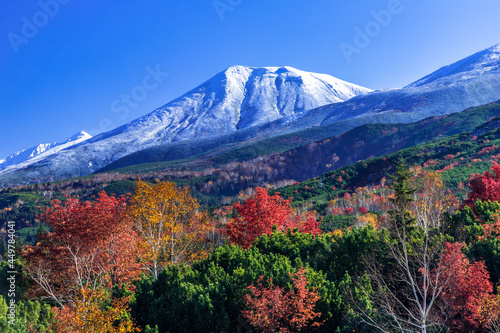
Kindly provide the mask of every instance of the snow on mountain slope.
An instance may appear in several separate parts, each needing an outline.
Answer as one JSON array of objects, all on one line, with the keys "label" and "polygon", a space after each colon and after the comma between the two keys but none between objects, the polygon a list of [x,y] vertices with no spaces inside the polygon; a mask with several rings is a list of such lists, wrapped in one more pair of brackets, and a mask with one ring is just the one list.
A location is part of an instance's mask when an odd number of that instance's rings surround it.
[{"label": "snow on mountain slope", "polygon": [[141,142],[171,142],[219,135],[253,126],[265,124],[281,118],[298,119],[309,110],[323,105],[345,101],[357,95],[369,92],[371,90],[339,80],[328,75],[309,73],[289,67],[271,67],[257,68],[241,66],[232,66],[181,97],[154,111],[122,127],[107,133],[102,137],[96,137],[93,142],[126,133],[127,135],[147,131],[146,137],[141,138]]},{"label": "snow on mountain slope", "polygon": [[475,76],[480,75],[500,69],[500,43],[494,46],[481,51],[459,61],[447,66],[444,66],[436,71],[422,78],[407,86],[408,87],[419,87],[434,82],[434,83],[443,85],[447,83],[463,81]]},{"label": "snow on mountain slope", "polygon": [[1,160],[0,161],[0,174],[8,172],[10,170],[17,169],[20,167],[24,167],[48,157],[49,156],[69,147],[73,146],[91,138],[91,135],[83,131],[82,131],[65,140],[67,141],[41,144],[15,153]]},{"label": "snow on mountain slope", "polygon": [[0,169],[4,168],[7,166],[20,163],[42,153],[54,146],[57,145],[57,142],[52,143],[40,144],[34,147],[22,150],[15,153],[5,158],[0,160]]},{"label": "snow on mountain slope", "polygon": [[311,111],[301,119],[301,124],[329,124],[349,119],[353,125],[361,125],[366,123],[383,122],[388,123],[417,121],[427,117],[462,111],[467,108],[486,104],[500,99],[500,44],[499,44],[445,67],[403,88],[382,90],[355,97],[345,102],[321,107]]},{"label": "snow on mountain slope", "polygon": [[[82,145],[62,151],[55,156],[40,161],[34,166],[30,166],[36,179],[41,174],[57,173],[57,176],[79,176],[88,174],[124,156],[144,148],[160,144],[213,137],[264,125],[283,119],[289,121],[300,119],[311,109],[324,105],[341,102],[358,95],[370,92],[371,90],[340,80],[328,75],[312,73],[298,70],[291,67],[266,67],[260,68],[241,66],[232,66],[184,95],[150,113],[127,124],[105,133],[96,136]],[[17,164],[0,171],[0,175],[24,168],[26,164]]]},{"label": "snow on mountain slope", "polygon": [[[255,141],[270,136],[297,131],[301,129],[330,124],[336,128],[331,135],[338,134],[367,123],[380,123],[413,122],[432,116],[461,111],[467,108],[500,100],[500,46],[496,45],[441,69],[403,88],[371,92],[367,89],[336,79],[327,75],[304,72],[288,67],[271,67],[259,68],[240,66],[233,66],[177,99],[134,121],[40,160],[27,166],[19,164],[0,171],[0,183],[32,182],[36,180],[53,180],[89,174],[121,158],[134,153],[133,161],[171,158],[177,156],[182,149],[189,151],[191,156],[237,142]],[[140,154],[149,154],[148,158],[142,158]],[[161,151],[161,157],[156,155],[155,151]]]}]

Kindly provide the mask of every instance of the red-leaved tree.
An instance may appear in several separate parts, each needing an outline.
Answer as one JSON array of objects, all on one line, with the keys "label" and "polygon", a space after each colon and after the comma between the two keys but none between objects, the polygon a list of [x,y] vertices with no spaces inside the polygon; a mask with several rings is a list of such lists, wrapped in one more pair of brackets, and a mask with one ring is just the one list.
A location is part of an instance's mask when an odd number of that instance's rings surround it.
[{"label": "red-leaved tree", "polygon": [[300,215],[296,214],[290,206],[290,200],[286,200],[282,198],[277,194],[270,196],[265,188],[257,188],[254,196],[246,200],[244,204],[236,203],[234,207],[238,213],[238,217],[231,220],[225,225],[225,231],[231,244],[236,244],[244,248],[249,248],[257,237],[264,234],[272,234],[273,226],[277,226],[278,231],[284,231],[297,228],[301,232],[318,234],[322,231],[319,228],[319,224],[315,219],[312,213],[305,214]]},{"label": "red-leaved tree", "polygon": [[487,171],[482,174],[472,174],[469,179],[469,185],[470,191],[466,199],[462,203],[461,207],[468,206],[475,211],[474,205],[477,200],[486,201],[496,201],[500,202],[500,166],[495,162],[491,168],[491,172]]},{"label": "red-leaved tree", "polygon": [[449,316],[446,323],[451,332],[477,332],[486,330],[488,324],[489,318],[485,317],[485,312],[481,309],[487,299],[492,297],[493,286],[489,279],[489,274],[483,262],[470,263],[461,250],[465,244],[460,243],[445,243],[445,248],[440,260],[441,268],[434,271],[439,271],[439,275],[434,274],[433,278],[436,279],[448,280],[441,294],[441,298],[445,303],[449,309]]},{"label": "red-leaved tree", "polygon": [[292,276],[293,289],[287,292],[284,289],[272,284],[272,278],[267,281],[268,287],[263,285],[263,276],[261,276],[256,286],[253,284],[248,287],[250,292],[245,295],[244,299],[247,309],[242,312],[243,317],[247,320],[249,324],[261,331],[266,333],[283,332],[281,333],[300,332],[307,327],[317,327],[321,325],[320,322],[311,322],[322,314],[314,311],[315,305],[319,298],[316,288],[310,290],[306,288],[308,282],[305,276],[305,269],[301,268]]},{"label": "red-leaved tree", "polygon": [[95,201],[81,201],[77,198],[68,197],[64,202],[55,199],[51,205],[42,212],[39,218],[50,227],[50,231],[42,235],[40,242],[33,246],[26,246],[24,253],[27,274],[41,287],[33,292],[38,296],[51,298],[60,305],[74,302],[79,291],[84,290],[94,291],[128,282],[140,274],[140,267],[136,260],[137,255],[136,238],[132,223],[124,213],[127,198],[108,196],[105,192],[101,192]]}]

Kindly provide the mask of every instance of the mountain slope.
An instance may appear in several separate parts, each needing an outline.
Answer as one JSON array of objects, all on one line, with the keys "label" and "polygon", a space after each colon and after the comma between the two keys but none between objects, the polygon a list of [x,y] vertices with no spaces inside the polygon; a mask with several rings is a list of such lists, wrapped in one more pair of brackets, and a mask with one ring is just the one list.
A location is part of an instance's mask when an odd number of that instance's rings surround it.
[{"label": "mountain slope", "polygon": [[[363,94],[344,102],[326,105],[312,110],[297,120],[277,125],[282,134],[287,132],[289,136],[296,136],[304,143],[311,142],[310,138],[319,139],[333,136],[363,125],[373,123],[409,123],[430,117],[461,111],[468,108],[486,104],[500,99],[500,44],[477,53],[454,64],[446,66],[406,87],[399,89],[390,89]],[[184,158],[202,153],[224,153],[233,149],[240,149],[240,145],[228,145],[229,139],[219,143],[222,148],[210,141],[198,142],[192,142],[188,149],[181,149],[176,145],[161,145],[136,152],[119,160],[104,170],[109,170],[116,167],[156,161],[166,161],[175,159]],[[312,131],[319,134],[311,136],[308,132]],[[299,130],[310,128],[305,132]]]},{"label": "mountain slope", "polygon": [[444,85],[444,84],[449,83],[458,82],[462,80],[466,80],[473,75],[480,75],[494,70],[498,70],[500,61],[500,43],[494,46],[476,53],[459,61],[447,66],[444,66],[436,71],[422,78],[407,86],[408,87],[418,87],[427,84],[432,83]]},{"label": "mountain slope", "polygon": [[[387,164],[379,157],[363,161],[367,158],[395,153],[387,157],[387,161],[397,161],[401,155],[410,162],[420,164],[426,163],[438,169],[448,168],[452,162],[455,168],[443,171],[443,179],[454,189],[461,182],[465,182],[470,173],[482,172],[489,168],[488,156],[494,155],[500,159],[500,136],[489,132],[498,128],[500,123],[500,102],[439,117],[434,117],[410,124],[375,124],[365,125],[342,134],[280,153],[252,158],[252,154],[278,142],[286,146],[294,137],[283,136],[265,140],[209,159],[169,163],[151,163],[112,170],[92,176],[37,186],[32,188],[49,189],[81,194],[89,197],[103,189],[109,193],[124,194],[133,191],[134,180],[154,181],[158,179],[168,179],[182,186],[190,186],[196,198],[206,206],[219,205],[224,196],[226,201],[249,187],[290,184],[298,181],[320,176],[326,171],[337,169],[316,180],[311,180],[291,189],[282,189],[286,197],[291,196],[298,200],[327,195],[329,199],[349,188],[361,187],[379,181],[393,164]],[[458,134],[474,130],[464,135]],[[344,181],[338,182],[340,175]],[[427,142],[437,138],[433,143]]]},{"label": "mountain slope", "polygon": [[339,169],[325,173],[319,177],[305,181],[299,184],[278,189],[283,197],[292,197],[295,204],[305,201],[314,202],[316,211],[324,210],[326,202],[346,192],[352,192],[361,187],[379,185],[382,179],[394,174],[395,167],[402,158],[409,166],[419,166],[428,170],[439,172],[445,188],[449,189],[461,199],[466,195],[467,191],[466,185],[471,174],[476,174],[489,171],[492,163],[500,163],[500,118],[497,117],[471,131],[439,139],[395,152],[389,155],[362,160]]},{"label": "mountain slope", "polygon": [[[373,157],[386,155],[439,138],[450,136],[473,130],[496,117],[500,117],[500,101],[490,104],[456,113],[438,117],[432,117],[414,123],[402,124],[370,124],[361,126],[339,135],[320,140],[279,153],[255,156],[254,151],[265,151],[265,146],[289,143],[294,137],[286,135],[266,140],[210,158],[202,158],[173,165],[164,165],[163,170],[195,170],[208,174],[212,170],[217,169],[237,177],[254,177],[255,170],[264,170],[273,176],[266,181],[273,182],[286,179],[301,181],[319,176],[323,173],[349,165],[358,161]],[[116,169],[121,163],[127,162],[120,160],[111,164],[103,170],[107,172],[140,173],[155,170],[162,170],[161,164],[155,163]],[[234,185],[237,191],[242,189]],[[264,184],[253,184],[257,186]]]},{"label": "mountain slope", "polygon": [[72,149],[68,149],[21,170],[12,168],[10,174],[0,171],[0,179],[7,183],[14,183],[20,179],[27,182],[42,179],[51,180],[84,175],[94,172],[122,158],[128,159],[128,163],[136,163],[173,160],[207,153],[220,154],[263,139],[321,126],[332,131],[325,137],[336,135],[365,124],[376,123],[410,123],[426,118],[460,111],[470,107],[486,104],[500,99],[500,71],[499,46],[497,45],[439,70],[403,88],[370,92],[365,89],[328,76],[304,72],[288,67],[271,67],[259,68],[234,66],[219,74],[186,94],[149,114],[111,131],[97,136]]},{"label": "mountain slope", "polygon": [[[63,152],[46,160],[41,161],[24,174],[29,178],[59,178],[85,175],[105,166],[119,158],[141,149],[156,145],[182,141],[204,139],[244,131],[246,137],[263,135],[255,127],[265,127],[271,123],[279,124],[298,119],[305,115],[311,109],[323,105],[344,101],[356,95],[366,93],[371,90],[334,78],[328,75],[305,72],[289,67],[269,67],[259,68],[240,66],[233,66],[217,75],[181,97],[150,113],[127,124],[88,140],[85,144]],[[23,165],[17,168],[11,167],[8,172],[22,169]],[[6,170],[0,171],[0,175],[7,174]],[[231,141],[239,139],[232,136]]]},{"label": "mountain slope", "polygon": [[98,142],[115,136],[117,142],[126,141],[131,135],[145,143],[165,143],[186,140],[190,140],[220,135],[255,126],[262,125],[281,119],[294,120],[306,114],[309,110],[323,105],[341,102],[360,94],[368,93],[370,90],[335,78],[328,75],[304,72],[290,67],[270,67],[258,68],[242,66],[232,66],[181,97],[130,123],[95,138],[92,142]]},{"label": "mountain slope", "polygon": [[499,44],[468,57],[451,65],[446,66],[415,82],[403,88],[377,91],[363,96],[358,96],[344,103],[329,105],[312,110],[302,119],[300,123],[319,124],[329,124],[348,119],[353,120],[357,125],[380,122],[391,123],[416,121],[431,116],[442,115],[447,113],[458,112],[467,108],[482,105],[500,99],[500,44]]},{"label": "mountain slope", "polygon": [[[92,138],[91,134],[82,131],[72,136],[63,142],[58,142],[42,144],[17,152],[5,158],[0,160],[0,172],[5,169],[9,170],[20,167],[24,167],[41,160],[62,150],[70,147]],[[10,169],[9,166],[13,166]]]}]

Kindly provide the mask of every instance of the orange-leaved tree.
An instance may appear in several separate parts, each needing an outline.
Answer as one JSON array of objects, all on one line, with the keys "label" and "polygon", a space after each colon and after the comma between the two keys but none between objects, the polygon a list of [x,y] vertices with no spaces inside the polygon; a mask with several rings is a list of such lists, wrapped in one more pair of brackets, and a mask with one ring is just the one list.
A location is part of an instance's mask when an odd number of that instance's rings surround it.
[{"label": "orange-leaved tree", "polygon": [[40,241],[34,246],[26,246],[23,255],[26,261],[25,269],[27,273],[37,284],[39,288],[32,291],[36,296],[51,298],[61,306],[75,302],[77,290],[97,290],[127,283],[140,275],[140,266],[136,258],[136,234],[133,229],[133,225],[124,213],[127,198],[108,196],[104,191],[93,201],[81,201],[77,198],[68,197],[65,201],[56,200],[40,214],[40,219],[48,225],[50,230],[40,236]]},{"label": "orange-leaved tree", "polygon": [[420,166],[412,169],[414,172],[414,177],[409,180],[410,186],[417,189],[413,194],[413,201],[410,205],[410,209],[413,215],[416,219],[417,224],[425,229],[439,227],[441,223],[443,214],[446,212],[450,212],[454,207],[455,197],[445,191],[443,182],[441,179],[441,174],[436,171],[421,170]]},{"label": "orange-leaved tree", "polygon": [[186,263],[201,258],[207,254],[207,233],[211,228],[204,214],[200,212],[198,203],[191,195],[189,189],[178,187],[172,182],[163,181],[153,185],[143,181],[138,181],[128,207],[128,214],[134,222],[140,235],[140,246],[143,251],[142,262],[156,280],[159,273],[166,265],[178,263]]},{"label": "orange-leaved tree", "polygon": [[113,300],[110,307],[106,303],[110,296],[102,289],[93,291],[88,289],[81,289],[78,293],[74,303],[62,308],[57,308],[53,309],[55,316],[53,320],[53,328],[55,332],[62,333],[91,333],[95,332],[116,333],[129,333],[139,331],[133,322],[128,312],[128,304],[129,298],[125,297]]},{"label": "orange-leaved tree", "polygon": [[301,232],[317,234],[321,232],[319,225],[312,213],[302,214],[296,214],[290,206],[290,200],[286,200],[280,197],[278,193],[272,196],[270,196],[265,188],[257,188],[253,197],[246,200],[243,204],[237,202],[234,206],[239,216],[232,219],[226,224],[225,229],[229,240],[232,244],[236,244],[244,248],[249,248],[257,237],[264,234],[271,234],[274,226],[280,231],[284,231],[297,228]]},{"label": "orange-leaved tree", "polygon": [[305,274],[305,270],[302,266],[295,274],[291,275],[293,286],[292,290],[286,292],[283,288],[273,285],[272,280],[267,281],[268,286],[263,285],[263,276],[260,277],[256,286],[253,284],[248,287],[249,293],[244,296],[244,301],[248,309],[241,312],[248,323],[259,330],[267,333],[278,332],[286,333],[293,332],[299,332],[306,328],[317,327],[322,324],[318,322],[313,322],[313,320],[322,314],[314,311],[315,305],[319,298],[316,288],[309,290],[306,286],[308,282]]}]

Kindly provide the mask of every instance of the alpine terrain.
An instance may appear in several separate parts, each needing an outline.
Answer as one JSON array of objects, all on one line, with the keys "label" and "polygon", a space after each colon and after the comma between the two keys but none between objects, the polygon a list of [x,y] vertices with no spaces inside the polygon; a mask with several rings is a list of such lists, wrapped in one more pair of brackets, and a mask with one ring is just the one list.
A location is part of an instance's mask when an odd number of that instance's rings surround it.
[{"label": "alpine terrain", "polygon": [[[159,144],[212,137],[244,130],[256,126],[265,125],[274,121],[293,121],[305,116],[309,110],[325,105],[345,101],[355,96],[370,92],[370,90],[335,78],[328,75],[305,72],[289,67],[271,67],[259,68],[240,66],[232,66],[184,95],[150,113],[127,124],[88,140],[85,144],[61,152],[55,156],[31,166],[25,175],[30,179],[48,176],[52,179],[85,175],[105,166],[115,160],[138,150]],[[1,176],[26,167],[26,164],[19,164],[8,169],[0,170]]]},{"label": "alpine terrain", "polygon": [[240,66],[230,67],[184,95],[150,113],[127,124],[65,149],[30,160],[29,164],[12,162],[10,166],[0,171],[0,182],[4,185],[26,182],[53,180],[90,174],[120,159],[131,156],[126,164],[178,159],[214,151],[223,147],[230,149],[237,143],[242,145],[278,135],[294,133],[309,128],[318,130],[326,138],[368,123],[408,123],[435,116],[458,112],[470,107],[486,104],[500,99],[500,43],[440,69],[402,88],[373,91],[335,78],[328,75],[305,72],[289,67],[269,67],[259,68]]},{"label": "alpine terrain", "polygon": [[91,135],[83,131],[82,131],[72,136],[63,142],[57,142],[41,144],[30,148],[19,151],[7,157],[0,160],[0,172],[8,172],[14,169],[25,167],[31,164],[46,158],[64,149],[68,148],[91,138]]}]

